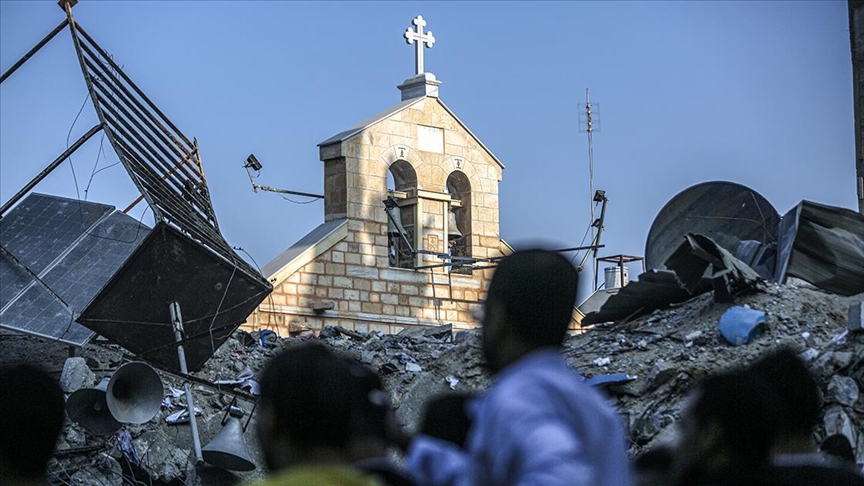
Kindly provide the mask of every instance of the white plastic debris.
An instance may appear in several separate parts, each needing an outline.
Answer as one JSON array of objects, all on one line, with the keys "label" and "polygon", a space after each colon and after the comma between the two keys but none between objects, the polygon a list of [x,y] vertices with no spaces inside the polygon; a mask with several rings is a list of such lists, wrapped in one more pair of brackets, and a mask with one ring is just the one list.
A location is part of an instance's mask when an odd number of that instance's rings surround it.
[{"label": "white plastic debris", "polygon": [[597,366],[606,366],[610,364],[611,362],[611,358],[607,357],[601,357],[603,358],[598,358],[593,361],[593,363]]},{"label": "white plastic debris", "polygon": [[445,381],[449,384],[449,387],[453,390],[455,390],[457,385],[458,384],[460,380],[452,375],[449,375],[445,377]]},{"label": "white plastic debris", "polygon": [[418,372],[422,371],[422,369],[419,365],[415,363],[410,362],[405,364],[405,367],[406,371],[413,372]]},{"label": "white plastic debris", "polygon": [[[184,409],[175,413],[165,417],[165,422],[169,424],[176,424],[185,423],[189,421],[188,410],[184,408]],[[195,406],[195,415],[199,416],[204,412],[199,407]]]}]

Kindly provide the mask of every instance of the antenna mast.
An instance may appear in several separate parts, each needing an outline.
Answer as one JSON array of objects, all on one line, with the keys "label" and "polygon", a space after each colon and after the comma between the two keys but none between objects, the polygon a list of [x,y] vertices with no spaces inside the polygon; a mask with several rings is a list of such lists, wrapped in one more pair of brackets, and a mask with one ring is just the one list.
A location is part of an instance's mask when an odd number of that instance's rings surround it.
[{"label": "antenna mast", "polygon": [[[606,202],[605,191],[595,191],[594,186],[593,134],[595,130],[599,132],[599,103],[591,105],[589,88],[586,87],[586,100],[584,104],[580,103],[579,118],[579,132],[587,133],[588,141],[589,178],[589,203],[591,222],[592,245],[598,245],[603,230]],[[593,289],[597,290],[598,278],[597,253],[596,248],[593,252],[594,263],[593,268]],[[595,210],[597,203],[602,203],[602,207],[600,219],[596,219]],[[589,253],[587,253],[580,264],[583,269]]]}]

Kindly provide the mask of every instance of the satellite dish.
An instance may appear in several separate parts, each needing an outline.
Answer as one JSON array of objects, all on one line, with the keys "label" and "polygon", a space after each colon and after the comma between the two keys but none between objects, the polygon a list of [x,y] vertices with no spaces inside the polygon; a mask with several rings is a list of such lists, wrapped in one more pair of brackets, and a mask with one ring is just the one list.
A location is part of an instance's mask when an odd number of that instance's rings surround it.
[{"label": "satellite dish", "polygon": [[713,181],[698,184],[688,188],[676,195],[660,210],[649,231],[645,250],[646,264],[649,269],[665,269],[664,263],[681,243],[688,232],[708,236],[718,244],[734,254],[751,249],[754,241],[765,247],[776,242],[780,218],[774,207],[759,193],[745,186],[736,183],[721,181]]}]

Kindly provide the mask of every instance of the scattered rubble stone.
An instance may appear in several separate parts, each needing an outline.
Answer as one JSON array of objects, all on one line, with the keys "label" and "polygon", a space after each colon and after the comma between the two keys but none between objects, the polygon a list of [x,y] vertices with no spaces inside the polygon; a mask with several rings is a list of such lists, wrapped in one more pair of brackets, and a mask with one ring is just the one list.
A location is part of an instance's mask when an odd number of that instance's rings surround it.
[{"label": "scattered rubble stone", "polygon": [[[664,311],[658,311],[629,322],[599,325],[568,338],[563,349],[570,365],[585,376],[624,374],[635,379],[603,387],[611,403],[619,411],[629,436],[633,454],[676,439],[676,423],[690,388],[700,380],[727,368],[748,364],[771,349],[787,345],[805,358],[825,397],[822,419],[813,437],[818,441],[832,433],[843,433],[856,445],[857,461],[864,461],[864,411],[860,391],[864,385],[864,333],[848,332],[849,308],[862,301],[862,296],[843,297],[820,290],[794,279],[790,285],[767,285],[763,292],[737,297],[730,303],[718,303],[707,293]],[[480,392],[492,384],[482,356],[480,334],[477,330],[455,332],[449,325],[435,328],[410,328],[395,336],[327,327],[317,337],[311,336],[260,339],[263,332],[235,332],[195,376],[212,383],[217,380],[242,381],[239,377],[257,376],[269,358],[282,350],[316,338],[342,355],[361,362],[380,373],[399,424],[415,431],[428,397],[445,391]],[[94,437],[75,424],[66,424],[57,451],[85,451],[58,455],[50,465],[56,483],[103,484],[229,484],[262,476],[262,469],[247,473],[227,473],[191,464],[192,439],[189,424],[167,425],[164,418],[180,410],[186,396],[174,398],[171,389],[182,390],[183,382],[175,376],[160,372],[171,407],[164,406],[154,419],[143,425],[125,426],[141,464],[130,464],[119,449],[117,436]],[[207,386],[193,383],[195,404],[203,413],[196,418],[203,447],[219,433],[228,406],[242,411],[247,449],[254,462],[263,466],[263,458],[252,432],[256,424],[254,398],[236,385]],[[0,361],[29,360],[48,364],[58,376],[68,353],[67,346],[2,331]],[[765,312],[765,333],[744,346],[732,346],[719,334],[718,320],[733,304]],[[125,361],[137,359],[116,346],[98,338],[81,349],[79,355],[92,366],[100,363],[88,385],[110,374]],[[118,465],[126,479],[117,480]]]},{"label": "scattered rubble stone", "polygon": [[63,368],[60,380],[60,386],[65,393],[71,393],[83,388],[92,387],[95,382],[95,375],[88,366],[86,359],[82,357],[71,357],[66,360]]},{"label": "scattered rubble stone", "polygon": [[827,390],[831,398],[842,405],[849,407],[853,406],[858,399],[859,393],[858,387],[854,379],[846,376],[834,375],[828,385]]}]

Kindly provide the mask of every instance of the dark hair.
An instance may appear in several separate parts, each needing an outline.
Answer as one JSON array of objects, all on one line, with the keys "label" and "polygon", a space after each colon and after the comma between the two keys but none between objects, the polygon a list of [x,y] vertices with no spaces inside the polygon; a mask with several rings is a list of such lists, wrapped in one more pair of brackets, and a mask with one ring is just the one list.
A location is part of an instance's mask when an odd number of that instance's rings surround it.
[{"label": "dark hair", "polygon": [[818,420],[821,406],[820,390],[817,383],[803,362],[791,349],[783,347],[760,358],[749,367],[749,371],[756,374],[769,391],[775,395],[777,407],[773,412],[776,433],[806,436],[810,436]]},{"label": "dark hair", "polygon": [[47,463],[53,452],[62,427],[64,414],[64,398],[63,393],[57,381],[41,369],[30,364],[0,365],[0,431],[0,464],[10,469],[0,472],[0,477],[37,479],[44,477]]},{"label": "dark hair", "polygon": [[768,458],[773,439],[771,434],[772,426],[772,413],[775,403],[770,395],[766,393],[755,376],[744,373],[728,373],[707,378],[700,386],[700,391],[692,410],[697,422],[703,426],[716,422],[721,428],[722,440],[726,451],[735,458],[735,465],[737,472],[742,474],[746,471],[753,471],[764,465]]},{"label": "dark hair", "polygon": [[837,458],[855,463],[855,456],[854,451],[848,438],[843,434],[838,433],[826,437],[819,447],[821,451]]},{"label": "dark hair", "polygon": [[498,306],[504,309],[506,324],[524,343],[536,347],[560,345],[569,326],[575,301],[578,284],[578,273],[568,260],[559,253],[540,249],[518,251],[503,258],[496,269],[489,286],[486,304],[488,309]]},{"label": "dark hair", "polygon": [[448,441],[458,445],[459,447],[464,448],[471,421],[466,409],[467,402],[473,397],[469,393],[448,393],[431,398],[426,404],[425,411],[420,429],[422,434]]},{"label": "dark hair", "polygon": [[389,409],[388,399],[379,376],[369,368],[357,362],[350,362],[349,366],[352,380],[351,388],[354,432],[360,436],[370,436],[387,440],[387,416]]},{"label": "dark hair", "polygon": [[324,445],[344,448],[352,433],[351,426],[353,399],[352,377],[349,361],[334,354],[322,345],[314,342],[301,344],[283,351],[268,362],[261,375],[260,386],[262,408],[272,407],[274,414],[273,426],[277,435],[288,438],[302,446]]}]

